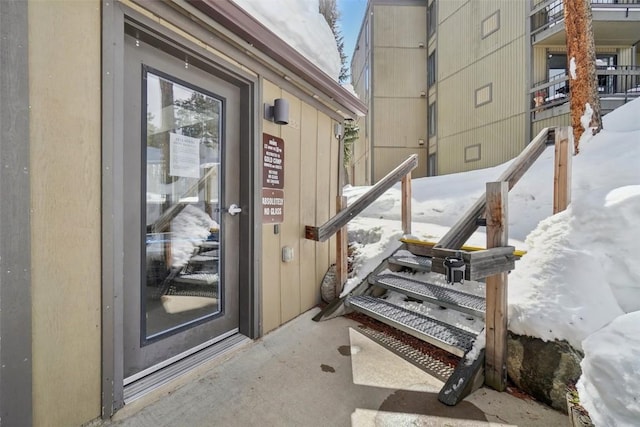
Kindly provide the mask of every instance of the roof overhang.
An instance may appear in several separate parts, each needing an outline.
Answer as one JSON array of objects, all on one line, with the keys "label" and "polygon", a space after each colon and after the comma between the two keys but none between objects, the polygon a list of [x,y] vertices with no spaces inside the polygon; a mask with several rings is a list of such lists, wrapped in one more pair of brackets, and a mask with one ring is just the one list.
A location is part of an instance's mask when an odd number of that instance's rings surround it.
[{"label": "roof overhang", "polygon": [[367,107],[362,101],[319,68],[251,15],[230,0],[186,0],[194,7],[241,39],[247,49],[256,49],[290,72],[282,76],[287,80],[297,79],[318,90],[332,101],[343,107],[347,111],[338,111],[345,117],[366,115]]}]

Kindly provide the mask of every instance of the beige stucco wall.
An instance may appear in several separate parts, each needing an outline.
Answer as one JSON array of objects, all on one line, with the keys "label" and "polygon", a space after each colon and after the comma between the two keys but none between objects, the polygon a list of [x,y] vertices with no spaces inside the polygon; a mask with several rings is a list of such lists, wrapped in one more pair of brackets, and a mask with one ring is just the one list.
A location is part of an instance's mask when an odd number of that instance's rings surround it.
[{"label": "beige stucco wall", "polygon": [[33,419],[36,426],[75,426],[100,415],[101,258],[100,115],[100,26],[100,1],[29,1],[29,57],[31,189],[33,360]]},{"label": "beige stucco wall", "polygon": [[[290,102],[289,125],[278,125],[266,120],[262,120],[263,132],[283,139],[285,148],[284,219],[276,235],[273,224],[263,224],[262,231],[262,328],[264,334],[320,303],[320,283],[330,264],[335,262],[335,237],[321,243],[304,239],[304,225],[323,225],[335,212],[337,191],[339,142],[333,135],[333,121],[330,117],[269,81],[263,79],[263,102],[272,103],[273,99],[284,98]],[[282,262],[282,247],[293,247],[294,257],[290,262]]]}]

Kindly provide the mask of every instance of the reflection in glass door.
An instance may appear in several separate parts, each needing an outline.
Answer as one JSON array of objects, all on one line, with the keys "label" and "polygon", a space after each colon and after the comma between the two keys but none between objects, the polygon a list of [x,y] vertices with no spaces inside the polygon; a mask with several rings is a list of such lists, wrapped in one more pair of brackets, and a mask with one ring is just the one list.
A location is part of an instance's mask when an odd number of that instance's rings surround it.
[{"label": "reflection in glass door", "polygon": [[146,122],[146,189],[146,231],[144,259],[146,278],[141,295],[143,317],[141,325],[145,340],[152,340],[221,313],[224,296],[220,278],[220,243],[219,197],[221,190],[220,174],[222,101],[211,94],[144,66],[143,73],[143,105]]}]

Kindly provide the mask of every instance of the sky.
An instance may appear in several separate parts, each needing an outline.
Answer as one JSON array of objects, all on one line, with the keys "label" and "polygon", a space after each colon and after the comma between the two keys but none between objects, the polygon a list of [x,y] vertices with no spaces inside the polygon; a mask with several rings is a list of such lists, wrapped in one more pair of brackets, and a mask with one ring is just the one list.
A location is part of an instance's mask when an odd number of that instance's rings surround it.
[{"label": "sky", "polygon": [[[580,142],[580,154],[572,158],[572,202],[565,211],[552,216],[553,147],[548,147],[509,194],[508,204],[510,245],[527,251],[509,276],[509,331],[546,340],[565,340],[584,353],[581,377],[577,385],[581,402],[597,426],[636,427],[640,414],[640,290],[640,263],[636,262],[640,244],[640,98],[604,116],[604,129],[595,136],[585,131]],[[461,173],[412,180],[412,236],[437,242],[464,212],[485,190],[485,183],[495,180],[509,166],[509,162],[495,167]],[[278,28],[278,35],[337,80],[340,64],[332,34],[324,19],[318,19],[318,0],[234,0],[270,28]],[[402,235],[400,216],[400,189],[396,185],[349,223],[350,240],[357,238],[359,244],[353,259],[355,274],[346,284],[343,295],[363,280],[381,261],[398,249]],[[337,0],[346,20],[347,10],[364,10],[365,0]],[[367,187],[346,187],[344,193],[350,204],[367,191]],[[485,247],[486,235],[477,231],[466,244]],[[353,20],[342,24],[357,36],[361,23],[354,12]],[[353,51],[352,40],[345,30],[345,54]],[[469,292],[483,292],[480,288]]]},{"label": "sky", "polygon": [[[572,157],[572,201],[567,210],[553,216],[552,206],[554,146],[548,147],[508,195],[508,229],[510,244],[528,252],[516,264],[508,279],[509,331],[548,340],[565,340],[586,354],[581,364],[583,373],[577,386],[581,403],[589,412],[596,426],[636,426],[640,416],[640,320],[640,265],[636,260],[640,245],[640,109],[640,98],[603,117],[604,130],[594,136],[586,131],[580,143],[580,154]],[[485,190],[485,183],[496,179],[509,166],[509,162],[495,167],[461,173],[412,180],[412,236],[436,243]],[[401,230],[401,193],[398,185],[388,191],[349,224],[350,241],[358,240],[354,261],[355,276],[349,279],[341,295],[345,295],[400,246]],[[386,298],[433,317],[442,311],[392,295]],[[446,320],[466,329],[480,331],[484,325],[463,316]],[[347,187],[344,192],[350,204],[367,191],[369,187]],[[466,244],[485,247],[486,237],[480,230]],[[483,290],[469,285],[465,291],[482,294]]]},{"label": "sky", "polygon": [[339,27],[343,37],[344,45],[344,52],[347,56],[347,65],[350,64],[352,54],[353,54],[367,4],[367,0],[337,0],[337,6],[340,13]]}]

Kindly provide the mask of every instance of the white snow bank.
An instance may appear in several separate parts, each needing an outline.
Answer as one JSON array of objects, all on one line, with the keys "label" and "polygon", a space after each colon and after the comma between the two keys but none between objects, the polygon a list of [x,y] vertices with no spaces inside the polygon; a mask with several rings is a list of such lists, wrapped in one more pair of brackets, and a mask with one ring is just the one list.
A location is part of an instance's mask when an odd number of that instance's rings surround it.
[{"label": "white snow bank", "polygon": [[341,65],[340,57],[334,36],[324,17],[319,12],[319,0],[232,0],[239,6],[259,21],[284,41],[294,48],[336,81],[338,81]]},{"label": "white snow bank", "polygon": [[577,221],[571,206],[567,210],[543,221],[539,225],[527,238],[528,253],[517,263],[516,268],[509,276],[509,329],[517,334],[538,337],[544,340],[565,339],[575,348],[581,348],[582,340],[623,313],[613,294],[598,255],[582,244],[579,234],[584,232],[583,225]]},{"label": "white snow bank", "polygon": [[638,98],[633,101],[623,105],[615,110],[615,114],[608,114],[603,117],[603,128],[609,131],[627,132],[640,130],[640,98]]},{"label": "white snow bank", "polygon": [[[640,266],[635,261],[640,242],[640,187],[640,132],[617,133],[613,125],[611,131],[603,130],[581,146],[581,153],[573,158],[572,203],[566,211],[543,221],[525,240],[530,252],[518,262],[509,279],[509,329],[516,333],[539,337],[545,340],[564,339],[579,350],[582,340],[625,312],[640,310]],[[631,120],[629,116],[634,110],[616,111],[610,115],[621,115]]]},{"label": "white snow bank", "polygon": [[604,328],[588,337],[583,343],[585,357],[581,363],[582,375],[577,385],[581,403],[587,410],[595,426],[637,427],[640,419],[640,311],[620,316]]}]

